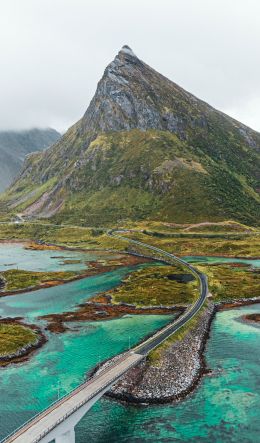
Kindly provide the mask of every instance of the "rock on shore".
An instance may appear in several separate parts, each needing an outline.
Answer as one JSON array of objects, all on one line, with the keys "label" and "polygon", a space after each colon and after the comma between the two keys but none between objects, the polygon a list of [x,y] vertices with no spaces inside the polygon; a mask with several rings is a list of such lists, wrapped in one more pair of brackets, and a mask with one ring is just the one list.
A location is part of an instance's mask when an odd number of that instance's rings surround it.
[{"label": "rock on shore", "polygon": [[137,366],[126,373],[117,384],[112,387],[108,395],[118,399],[138,403],[162,403],[180,399],[186,395],[193,389],[203,373],[205,369],[203,354],[205,343],[208,336],[210,324],[215,310],[213,303],[209,303],[202,313],[198,322],[185,336],[182,340],[174,342],[163,350],[159,361],[153,362],[142,362]]}]

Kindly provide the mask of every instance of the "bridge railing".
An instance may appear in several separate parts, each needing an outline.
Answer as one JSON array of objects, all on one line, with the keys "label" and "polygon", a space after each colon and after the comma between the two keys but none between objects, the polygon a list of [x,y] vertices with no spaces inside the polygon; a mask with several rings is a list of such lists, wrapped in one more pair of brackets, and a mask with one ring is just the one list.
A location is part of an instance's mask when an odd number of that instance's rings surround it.
[{"label": "bridge railing", "polygon": [[[66,400],[72,397],[86,387],[95,381],[107,372],[113,368],[118,365],[119,362],[124,361],[126,357],[129,353],[129,350],[120,357],[113,363],[108,366],[108,367],[101,370],[97,374],[93,376],[88,380],[81,383],[75,388],[70,391],[70,392],[65,394],[61,397],[53,402],[48,406],[41,411],[34,415],[29,419],[10,433],[10,434],[0,441],[0,443],[5,443],[9,441],[13,436],[17,434],[24,428],[29,425],[31,425],[35,422],[42,416],[43,417],[52,410],[56,409],[59,405],[63,404]],[[78,409],[84,404],[92,398],[98,394],[95,393],[85,400],[77,409]],[[64,419],[66,419],[72,413],[67,413]],[[35,440],[35,443],[41,440]],[[51,431],[49,430],[45,435]],[[56,423],[55,427],[59,423]],[[117,375],[116,379],[119,377]],[[101,391],[105,388],[103,387]],[[40,437],[43,438],[43,436]]]},{"label": "bridge railing", "polygon": [[[161,261],[167,264],[179,265],[189,269],[199,283],[200,293],[201,295],[203,292],[203,282],[202,275],[194,267],[178,257],[159,248],[149,245],[147,245],[137,240],[129,239],[126,237],[110,231],[109,235],[112,235],[121,239],[129,243],[128,251],[133,254]],[[129,353],[128,351],[120,358],[103,370],[102,370],[86,382],[82,382],[79,386],[55,401],[42,411],[35,415],[25,423],[19,427],[0,442],[1,443],[5,443],[11,440],[14,435],[19,433],[24,428],[29,427],[41,417],[43,417],[63,403],[77,393],[100,377],[109,370],[110,370],[118,364],[120,360],[124,360]],[[86,403],[105,389],[105,386],[97,390],[67,413],[37,437],[32,443],[37,443],[53,429]],[[135,347],[131,349],[131,352],[136,351],[141,347],[148,344],[156,338],[165,333],[168,329],[172,328],[172,324],[171,324],[154,333],[154,335]],[[176,320],[175,324],[178,329],[178,323],[181,323],[193,310],[195,315],[197,306],[199,306],[200,296],[185,312],[185,313]],[[109,382],[109,386],[133,366],[137,363],[135,361],[133,364],[128,366],[126,370],[121,373]],[[145,357],[140,355],[140,361]],[[134,244],[136,248],[132,248]]]},{"label": "bridge railing", "polygon": [[[109,386],[115,382],[126,372],[134,366],[136,365],[136,362],[132,362],[134,363],[128,365],[127,368],[122,371],[117,375],[109,380],[109,382],[105,385],[97,389],[90,395],[83,400],[75,406],[69,411],[65,414],[52,425],[43,431],[38,437],[34,439],[31,443],[38,443],[44,437],[49,433],[56,427],[74,413],[96,396],[101,393]],[[105,370],[100,373],[96,378],[97,378],[105,372],[112,369],[117,364],[118,364],[118,359],[116,364],[111,365]],[[91,379],[90,382],[93,382],[93,379]],[[142,360],[142,358],[140,355],[140,360]],[[86,387],[85,385],[84,388]]]},{"label": "bridge railing", "polygon": [[129,238],[124,235],[126,231],[121,231],[111,230],[108,235],[118,238],[127,242],[128,246],[127,251],[131,254],[163,262],[163,263],[175,266],[177,265],[183,269],[189,269],[190,273],[194,276],[196,280],[199,284],[199,291],[201,291],[201,282],[200,273],[194,266],[180,258],[169,252],[163,250],[157,247],[147,244],[143,243],[135,238]]},{"label": "bridge railing", "polygon": [[[185,319],[191,319],[201,307],[207,293],[207,281],[206,276],[202,274],[192,265],[171,253],[170,253],[159,248],[142,242],[134,238],[128,238],[125,234],[130,231],[121,230],[123,231],[111,230],[108,234],[112,236],[128,242],[128,252],[136,255],[161,261],[167,264],[176,266],[176,264],[180,266],[184,269],[188,268],[195,278],[199,285],[198,288],[198,298],[188,306],[184,313],[174,322],[175,327],[175,331],[181,328],[182,324]],[[142,348],[152,343],[155,339],[160,337],[172,328],[172,323],[153,334],[153,336],[145,340],[132,349],[133,351],[138,352]],[[158,347],[155,343],[153,348]]]}]

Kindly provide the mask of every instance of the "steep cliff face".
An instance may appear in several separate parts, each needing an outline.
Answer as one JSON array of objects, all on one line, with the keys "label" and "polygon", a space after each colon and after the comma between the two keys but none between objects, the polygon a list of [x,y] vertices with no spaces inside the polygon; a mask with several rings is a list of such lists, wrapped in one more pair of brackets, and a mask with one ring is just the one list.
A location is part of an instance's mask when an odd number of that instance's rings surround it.
[{"label": "steep cliff face", "polygon": [[259,197],[258,193],[260,134],[209,106],[158,73],[136,57],[129,47],[125,46],[106,69],[93,98],[84,116],[51,148],[42,153],[29,157],[19,178],[6,194],[2,202],[9,210],[23,212],[27,216],[47,217],[55,215],[56,219],[65,219],[90,224],[114,223],[125,218],[156,218],[175,221],[194,221],[233,218],[255,224],[259,216]]},{"label": "steep cliff face", "polygon": [[194,128],[210,129],[211,119],[213,124],[221,123],[229,124],[232,129],[238,131],[242,138],[252,147],[260,150],[260,135],[233,119],[219,112],[183,89],[154,70],[138,58],[128,46],[124,46],[119,53],[106,69],[102,78],[98,84],[97,90],[81,122],[81,131],[97,133],[111,131],[131,130],[136,128],[142,130],[156,129],[176,133],[181,138],[186,139],[193,135]]},{"label": "steep cliff face", "polygon": [[[98,85],[96,93],[89,107],[82,120],[82,127],[84,131],[103,132],[112,131],[129,130],[137,128],[141,130],[147,130],[151,129],[166,130],[177,133],[185,138],[185,133],[184,129],[193,111],[194,117],[199,115],[196,108],[199,102],[195,97],[178,87],[137,58],[130,48],[124,46],[111,64],[107,67],[101,80]],[[187,104],[190,109],[189,115],[186,108]],[[205,107],[201,102],[201,108]]]}]

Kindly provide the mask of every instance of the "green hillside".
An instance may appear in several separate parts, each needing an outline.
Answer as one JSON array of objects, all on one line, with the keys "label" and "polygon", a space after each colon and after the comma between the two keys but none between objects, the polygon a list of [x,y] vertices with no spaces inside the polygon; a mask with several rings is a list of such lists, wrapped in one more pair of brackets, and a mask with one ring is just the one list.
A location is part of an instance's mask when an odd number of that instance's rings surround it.
[{"label": "green hillside", "polygon": [[10,213],[23,213],[25,217],[51,217],[57,220],[92,225],[116,224],[128,219],[134,220],[147,219],[169,221],[180,223],[186,222],[215,221],[230,219],[253,225],[258,223],[260,216],[259,178],[260,164],[259,158],[260,134],[214,109],[187,92],[158,73],[137,58],[128,47],[124,47],[115,59],[106,69],[88,109],[82,119],[70,129],[53,147],[42,153],[34,154],[27,159],[22,173],[14,185],[1,198],[1,209]]}]

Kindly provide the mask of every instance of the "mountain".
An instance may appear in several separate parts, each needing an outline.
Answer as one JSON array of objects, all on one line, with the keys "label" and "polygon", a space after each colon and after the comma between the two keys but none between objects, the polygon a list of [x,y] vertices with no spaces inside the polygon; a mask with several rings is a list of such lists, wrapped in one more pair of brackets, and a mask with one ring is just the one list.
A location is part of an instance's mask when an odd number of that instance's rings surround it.
[{"label": "mountain", "polygon": [[1,192],[8,187],[20,171],[24,160],[27,154],[36,151],[45,149],[54,143],[60,138],[60,134],[53,129],[30,129],[32,130],[16,131],[4,131],[0,132],[0,192]]},{"label": "mountain", "polygon": [[98,84],[96,92],[84,116],[52,147],[41,153],[32,154],[27,158],[21,174],[2,199],[1,206],[12,212],[20,212],[29,217],[53,217],[58,221],[63,220],[91,225],[114,224],[126,219],[136,220],[146,218],[178,222],[217,221],[227,219],[233,219],[251,224],[257,224],[259,220],[259,170],[260,134],[208,105],[149,67],[136,56],[128,46],[124,46],[107,68]]}]

